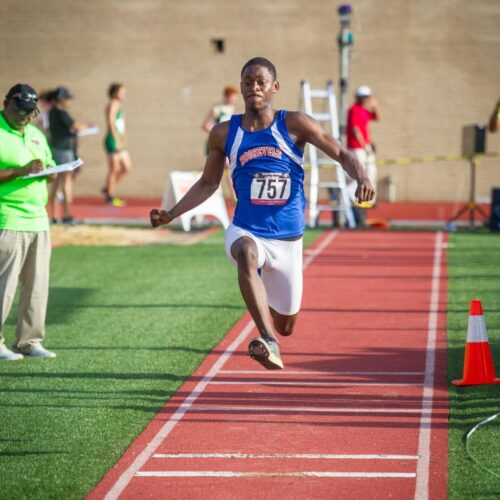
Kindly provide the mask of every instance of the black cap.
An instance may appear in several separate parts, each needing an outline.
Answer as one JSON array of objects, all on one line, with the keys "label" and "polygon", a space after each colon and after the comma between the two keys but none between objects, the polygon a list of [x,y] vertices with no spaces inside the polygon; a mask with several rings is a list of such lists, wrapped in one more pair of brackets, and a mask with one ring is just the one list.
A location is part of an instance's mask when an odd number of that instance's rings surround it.
[{"label": "black cap", "polygon": [[61,87],[57,87],[54,91],[54,96],[55,100],[73,99],[73,96],[66,87],[59,86]]},{"label": "black cap", "polygon": [[12,99],[15,103],[17,109],[28,111],[32,111],[37,109],[38,100],[38,96],[35,90],[30,86],[26,84],[18,83],[11,88],[8,92],[5,98],[8,99]]}]

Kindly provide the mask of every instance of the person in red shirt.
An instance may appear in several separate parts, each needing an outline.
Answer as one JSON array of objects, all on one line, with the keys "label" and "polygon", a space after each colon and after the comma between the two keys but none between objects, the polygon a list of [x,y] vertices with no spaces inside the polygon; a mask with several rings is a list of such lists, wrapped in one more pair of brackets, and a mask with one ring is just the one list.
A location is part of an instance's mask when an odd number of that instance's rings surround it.
[{"label": "person in red shirt", "polygon": [[355,102],[351,107],[348,112],[346,131],[347,143],[348,148],[352,151],[358,160],[363,166],[372,185],[376,187],[377,175],[377,170],[375,158],[375,153],[369,132],[369,122],[373,120],[378,121],[380,117],[379,108],[370,88],[366,85],[362,85],[356,89],[355,96]]}]

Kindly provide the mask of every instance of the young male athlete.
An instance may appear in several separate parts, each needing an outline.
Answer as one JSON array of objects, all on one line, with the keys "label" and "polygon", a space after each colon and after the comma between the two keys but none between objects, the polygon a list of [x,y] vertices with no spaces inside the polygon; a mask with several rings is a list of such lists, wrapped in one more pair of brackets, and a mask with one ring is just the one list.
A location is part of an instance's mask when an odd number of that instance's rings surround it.
[{"label": "young male athlete", "polygon": [[273,97],[280,89],[274,65],[266,58],[256,57],[246,62],[241,72],[241,90],[245,103],[244,115],[233,115],[230,121],[219,124],[211,130],[209,138],[210,150],[202,176],[176,205],[168,211],[153,209],[150,214],[152,227],[168,223],[203,202],[215,192],[222,179],[226,155],[229,159],[231,175],[238,201],[233,221],[225,233],[225,248],[227,256],[237,267],[240,290],[260,336],[251,340],[248,349],[249,355],[268,369],[284,369],[274,329],[282,336],[292,335],[300,307],[302,294],[302,238],[305,228],[305,209],[303,155],[306,142],[311,143],[339,162],[350,176],[358,182],[356,196],[359,202],[373,200],[374,190],[363,168],[353,155],[323,130],[316,120],[301,112],[275,111],[272,105]]}]

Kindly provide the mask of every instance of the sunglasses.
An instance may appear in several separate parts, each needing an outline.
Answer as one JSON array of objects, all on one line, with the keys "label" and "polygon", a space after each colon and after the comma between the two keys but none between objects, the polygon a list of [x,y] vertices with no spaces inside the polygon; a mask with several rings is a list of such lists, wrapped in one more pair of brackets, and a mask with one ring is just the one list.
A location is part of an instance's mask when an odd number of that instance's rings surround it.
[{"label": "sunglasses", "polygon": [[32,103],[37,104],[38,102],[38,96],[35,94],[30,93],[26,92],[20,92],[10,96],[10,98]]},{"label": "sunglasses", "polygon": [[17,93],[9,97],[13,102],[16,109],[16,113],[21,117],[35,117],[39,114],[39,110],[35,107],[34,109],[30,110],[18,109],[17,102],[20,101],[26,102],[37,105],[38,101],[38,97],[36,94],[21,92],[22,93]]},{"label": "sunglasses", "polygon": [[16,106],[16,113],[21,117],[34,117],[38,116],[39,112],[40,111],[36,108],[32,110],[24,110],[18,109]]}]

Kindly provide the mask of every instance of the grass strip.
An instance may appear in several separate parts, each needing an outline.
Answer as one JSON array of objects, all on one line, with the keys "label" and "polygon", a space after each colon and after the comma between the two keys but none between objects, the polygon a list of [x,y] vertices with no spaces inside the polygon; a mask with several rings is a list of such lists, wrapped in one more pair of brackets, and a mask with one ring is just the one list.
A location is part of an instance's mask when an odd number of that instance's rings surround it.
[{"label": "grass strip", "polygon": [[[470,299],[478,299],[482,301],[484,316],[491,348],[498,377],[500,370],[500,236],[483,233],[456,233],[450,235],[448,257],[449,285],[447,330],[448,334],[448,380],[460,379],[462,375]],[[500,480],[477,465],[467,454],[465,440],[466,433],[480,422],[498,412],[500,407],[500,385],[488,385],[464,387],[456,387],[450,384],[449,388],[450,408],[449,435],[449,499],[475,498],[480,499],[498,498],[500,490]],[[500,472],[500,424],[498,418],[476,431],[468,446],[476,459],[490,469]]]}]

